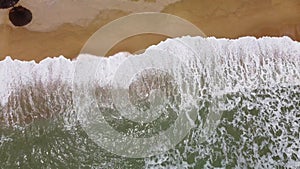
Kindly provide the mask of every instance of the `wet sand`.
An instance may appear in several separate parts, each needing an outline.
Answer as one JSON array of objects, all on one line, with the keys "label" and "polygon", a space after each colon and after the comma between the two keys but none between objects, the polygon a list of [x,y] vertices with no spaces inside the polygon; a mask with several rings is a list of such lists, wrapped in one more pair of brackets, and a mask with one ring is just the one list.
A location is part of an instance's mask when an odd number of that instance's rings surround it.
[{"label": "wet sand", "polygon": [[[34,27],[26,28],[15,28],[6,22],[0,25],[0,57],[1,61],[5,56],[10,56],[13,58],[23,60],[32,60],[39,61],[47,57],[54,57],[62,55],[68,58],[75,58],[86,41],[95,31],[111,21],[134,12],[151,11],[155,11],[160,10],[161,12],[173,14],[188,20],[198,27],[208,36],[214,36],[220,38],[237,38],[243,36],[253,36],[257,37],[268,36],[288,36],[295,40],[300,41],[300,1],[296,0],[287,1],[281,0],[267,0],[263,1],[257,0],[247,1],[233,0],[229,0],[225,2],[221,0],[209,1],[211,0],[181,0],[164,6],[162,10],[155,8],[155,3],[159,4],[160,2],[147,1],[143,2],[149,6],[143,4],[143,9],[140,4],[135,7],[131,7],[130,11],[121,8],[117,9],[101,9],[97,15],[89,18],[90,22],[80,19],[81,26],[73,17],[72,23],[64,23],[57,27],[42,33],[42,29],[37,26],[41,30],[33,31]],[[150,45],[155,44],[168,37],[148,34],[129,38],[122,41],[110,50],[109,55],[113,54],[120,51],[128,51],[132,53],[139,51]],[[64,15],[73,15],[71,10],[70,14],[65,12],[63,17],[68,17]],[[118,7],[118,3],[114,2],[114,8]],[[132,2],[129,3],[142,3],[142,1]],[[6,14],[1,11],[0,15]]]}]

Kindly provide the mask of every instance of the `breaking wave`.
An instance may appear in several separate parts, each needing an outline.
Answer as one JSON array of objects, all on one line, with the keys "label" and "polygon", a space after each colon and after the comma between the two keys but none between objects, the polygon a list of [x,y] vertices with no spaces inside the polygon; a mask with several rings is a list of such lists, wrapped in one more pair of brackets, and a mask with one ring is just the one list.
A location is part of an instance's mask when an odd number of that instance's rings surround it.
[{"label": "breaking wave", "polygon": [[[136,159],[121,157],[110,152],[100,147],[90,138],[80,123],[82,116],[78,116],[74,104],[77,99],[74,95],[74,77],[76,77],[76,66],[82,60],[97,65],[97,70],[94,76],[87,78],[92,78],[96,82],[86,84],[80,90],[83,97],[90,97],[89,92],[93,92],[100,110],[104,114],[107,121],[120,133],[142,137],[149,137],[169,128],[178,116],[177,108],[166,105],[162,108],[163,115],[157,120],[152,123],[139,124],[123,117],[114,103],[113,98],[114,87],[112,83],[123,63],[134,61],[146,57],[154,58],[157,56],[136,56],[126,53],[120,53],[109,58],[105,58],[88,55],[82,55],[76,60],[71,61],[63,57],[51,59],[46,59],[39,63],[14,60],[8,57],[0,63],[0,95],[1,99],[0,114],[0,162],[4,168],[27,167],[60,168],[64,167],[121,168],[207,168],[215,167],[244,168],[274,168],[279,167],[294,168],[300,165],[300,44],[286,37],[280,38],[264,38],[258,39],[247,37],[234,40],[196,37],[183,37],[168,40],[157,45],[149,47],[145,53],[155,50],[167,53],[179,59],[186,66],[178,69],[171,75],[163,71],[151,69],[136,73],[131,79],[129,102],[142,109],[149,108],[150,90],[157,89],[163,90],[165,95],[172,96],[171,100],[174,105],[183,103],[196,106],[197,116],[192,129],[175,148],[158,155]],[[212,125],[216,125],[212,133],[208,134],[204,129],[207,117],[212,111],[219,117]],[[127,76],[133,67],[128,67],[128,72],[124,71],[122,76]],[[189,100],[184,91],[194,96]]]}]

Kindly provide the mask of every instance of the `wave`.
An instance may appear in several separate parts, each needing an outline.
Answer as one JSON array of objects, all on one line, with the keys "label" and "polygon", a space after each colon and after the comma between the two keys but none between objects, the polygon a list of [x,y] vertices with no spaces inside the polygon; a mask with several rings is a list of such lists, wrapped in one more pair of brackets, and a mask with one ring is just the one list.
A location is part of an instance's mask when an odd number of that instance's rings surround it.
[{"label": "wave", "polygon": [[[162,50],[172,54],[172,56],[195,63],[186,63],[190,66],[194,66],[195,72],[210,69],[204,78],[212,82],[216,79],[209,79],[212,77],[218,78],[219,84],[214,84],[214,89],[220,93],[232,92],[251,87],[253,89],[269,84],[299,85],[299,43],[293,41],[287,37],[281,38],[266,38],[257,39],[250,37],[246,37],[235,40],[209,38],[205,39],[198,37],[184,37],[180,39],[167,40],[156,46],[152,46],[147,50]],[[49,96],[56,91],[58,97],[64,85],[71,92],[73,84],[72,85],[77,60],[82,60],[87,63],[91,61],[97,63],[101,72],[93,77],[102,82],[101,87],[109,86],[119,66],[127,59],[135,60],[138,57],[127,53],[120,53],[109,58],[99,57],[86,54],[80,55],[77,59],[72,61],[61,56],[57,58],[49,58],[45,59],[39,63],[14,60],[9,57],[0,62],[0,90],[1,106],[9,105],[16,101],[25,98],[30,100],[24,101],[31,105],[39,101],[31,97],[31,92],[39,94],[44,93],[43,96]],[[9,107],[10,111],[20,109],[20,111],[26,112],[24,107],[22,107],[18,103],[15,108]],[[47,101],[52,101],[53,99],[43,98]],[[58,100],[56,105],[61,105]],[[132,67],[137,65],[128,65]],[[34,106],[27,106],[34,108]],[[24,114],[20,112],[18,114]]]},{"label": "wave", "polygon": [[[245,37],[235,40],[197,37],[183,37],[181,38],[169,39],[155,46],[151,46],[142,55],[133,55],[126,53],[120,53],[108,58],[83,54],[74,60],[69,60],[61,56],[57,58],[48,58],[38,63],[13,60],[9,57],[0,62],[0,89],[1,107],[0,122],[2,126],[24,127],[28,127],[43,119],[55,119],[63,116],[63,130],[69,131],[73,127],[78,125],[77,120],[81,121],[89,117],[83,116],[77,117],[78,109],[77,104],[81,102],[83,109],[95,102],[106,115],[112,126],[126,134],[131,130],[127,128],[137,127],[141,131],[132,134],[145,137],[153,135],[159,131],[152,131],[146,134],[144,129],[150,130],[149,125],[157,130],[165,130],[179,115],[179,110],[188,110],[191,105],[196,108],[197,115],[196,126],[184,140],[188,140],[185,145],[181,142],[181,148],[143,160],[142,164],[148,168],[163,166],[183,167],[217,166],[258,167],[295,166],[299,160],[299,136],[300,78],[300,44],[286,37],[278,38],[265,37],[258,39],[251,37]],[[124,117],[132,116],[128,103],[140,109],[149,109],[150,105],[162,110],[165,117],[160,116],[163,120],[139,125],[134,121],[141,117],[134,118],[130,121]],[[222,112],[218,125],[212,134],[205,136],[207,141],[203,141],[203,128],[205,119],[211,111]],[[158,107],[155,103],[155,99],[166,96],[171,101],[167,104],[172,106]],[[72,150],[67,156],[75,161],[87,151]],[[0,150],[15,144],[1,143]],[[119,94],[126,90],[128,97],[127,101]],[[53,150],[61,149],[66,143],[56,140],[62,144]],[[158,89],[163,92],[157,95],[150,92]],[[85,160],[90,160],[92,164],[97,163],[92,159],[84,157]],[[50,139],[57,136],[49,134]],[[115,162],[115,158],[107,158]],[[1,137],[3,143],[6,137]],[[42,155],[38,158],[48,158]],[[154,100],[149,101],[153,95]],[[75,140],[80,138],[76,135]],[[68,144],[72,147],[76,145]],[[55,129],[46,129],[50,131]]]}]

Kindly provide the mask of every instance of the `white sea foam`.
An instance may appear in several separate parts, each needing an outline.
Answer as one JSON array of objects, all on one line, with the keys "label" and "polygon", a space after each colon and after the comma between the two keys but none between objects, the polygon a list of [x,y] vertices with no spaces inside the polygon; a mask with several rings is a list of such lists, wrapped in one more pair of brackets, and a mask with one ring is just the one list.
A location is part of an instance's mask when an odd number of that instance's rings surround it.
[{"label": "white sea foam", "polygon": [[[216,103],[219,110],[225,112],[216,133],[207,137],[207,144],[202,144],[201,127],[195,129],[190,135],[191,139],[183,146],[184,152],[176,150],[163,155],[145,159],[147,168],[157,168],[164,166],[179,168],[198,167],[200,163],[207,167],[233,165],[240,168],[247,167],[259,168],[263,167],[272,168],[277,166],[297,167],[300,157],[299,123],[300,91],[300,44],[286,37],[274,38],[267,37],[259,39],[251,37],[246,37],[235,40],[197,37],[183,37],[168,40],[157,45],[149,47],[146,51],[147,56],[137,56],[126,53],[120,53],[109,58],[98,57],[84,54],[72,61],[63,57],[45,59],[39,63],[13,60],[9,57],[0,62],[0,94],[3,119],[13,121],[10,114],[14,114],[17,109],[25,118],[26,114],[21,111],[28,110],[40,113],[48,109],[39,107],[35,109],[37,98],[46,98],[44,107],[50,106],[47,102],[57,106],[49,110],[54,113],[66,111],[63,107],[68,106],[72,107],[72,103],[63,99],[72,99],[73,84],[75,75],[81,69],[76,69],[80,63],[89,63],[96,66],[98,70],[93,73],[89,72],[81,72],[87,79],[78,82],[89,85],[91,89],[95,83],[88,83],[93,81],[105,90],[111,89],[115,74],[123,63],[137,59],[151,58],[151,51],[157,51],[177,58],[187,67],[181,67],[175,75],[179,90],[196,95],[186,100],[186,104],[196,104],[199,112],[204,111],[206,102],[212,104]],[[31,108],[22,106],[24,97],[29,97],[28,103]],[[14,122],[18,123],[22,118],[18,116]],[[216,98],[223,98],[224,96],[229,97],[224,99],[212,101]],[[135,81],[139,78],[132,77],[131,81]],[[123,71],[124,76],[129,72]],[[199,116],[200,124],[203,119]],[[186,157],[191,153],[193,157]],[[105,95],[104,100],[110,97]],[[188,94],[180,97],[188,97]],[[40,94],[41,88],[44,93]],[[128,67],[128,71],[133,68]],[[188,162],[192,158],[192,162]]]},{"label": "white sea foam", "polygon": [[[201,64],[214,64],[215,70],[211,70],[220,73],[224,73],[225,69],[229,71],[235,71],[237,75],[244,74],[244,79],[240,79],[241,84],[235,84],[240,87],[249,87],[249,83],[255,84],[255,87],[261,85],[262,79],[257,76],[263,67],[269,67],[268,71],[274,72],[274,79],[269,79],[276,83],[299,84],[299,73],[300,47],[299,43],[293,41],[287,37],[279,38],[271,38],[267,37],[259,39],[251,37],[246,37],[235,40],[210,38],[204,39],[200,37],[182,37],[184,38],[170,39],[157,45],[149,47],[149,49],[155,49],[164,50],[183,60],[196,59],[201,60]],[[9,56],[0,62],[0,94],[2,106],[5,103],[8,96],[11,91],[20,86],[30,83],[35,80],[40,80],[44,83],[55,80],[60,80],[68,82],[72,82],[75,62],[61,56],[56,58],[47,58],[38,63],[31,61],[30,62],[17,60],[13,60]],[[126,57],[135,57],[124,53],[120,53],[108,58],[98,57],[86,54],[78,56],[79,58],[88,57],[95,59],[100,62],[103,70],[100,73],[99,78],[112,78],[113,74]],[[220,81],[226,82],[234,80],[224,75],[220,75]],[[234,68],[230,66],[235,64],[244,67],[245,70],[242,70],[238,67]],[[233,86],[228,86],[224,85],[219,87],[233,88]],[[220,70],[222,66],[224,70]]]}]

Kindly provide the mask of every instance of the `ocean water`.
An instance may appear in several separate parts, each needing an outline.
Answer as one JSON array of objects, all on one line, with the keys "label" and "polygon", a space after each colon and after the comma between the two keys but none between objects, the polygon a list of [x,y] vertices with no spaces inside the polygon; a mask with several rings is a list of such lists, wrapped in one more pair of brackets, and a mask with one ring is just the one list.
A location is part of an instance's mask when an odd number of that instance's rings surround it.
[{"label": "ocean water", "polygon": [[[8,57],[0,63],[0,127],[0,168],[150,168],[300,168],[300,44],[286,37],[256,39],[249,36],[235,40],[194,37],[186,37],[166,40],[157,45],[149,47],[144,54],[136,55],[121,53],[109,58],[98,57],[84,54],[72,61],[62,57],[46,59],[39,63],[14,60]],[[161,132],[167,138],[159,137]],[[109,124],[110,128],[104,125]]]}]

